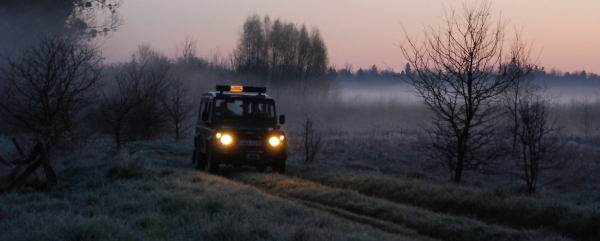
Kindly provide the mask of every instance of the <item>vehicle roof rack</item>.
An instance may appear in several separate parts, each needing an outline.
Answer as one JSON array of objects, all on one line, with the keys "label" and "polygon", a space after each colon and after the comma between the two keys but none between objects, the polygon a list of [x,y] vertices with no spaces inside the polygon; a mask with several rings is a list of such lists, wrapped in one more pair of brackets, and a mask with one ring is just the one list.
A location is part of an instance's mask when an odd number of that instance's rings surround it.
[{"label": "vehicle roof rack", "polygon": [[262,93],[266,93],[266,87],[245,86],[235,85],[216,85],[216,90],[219,91],[219,94],[223,94],[224,91],[231,92],[245,93],[246,92],[255,92],[259,94],[257,95],[261,95]]}]

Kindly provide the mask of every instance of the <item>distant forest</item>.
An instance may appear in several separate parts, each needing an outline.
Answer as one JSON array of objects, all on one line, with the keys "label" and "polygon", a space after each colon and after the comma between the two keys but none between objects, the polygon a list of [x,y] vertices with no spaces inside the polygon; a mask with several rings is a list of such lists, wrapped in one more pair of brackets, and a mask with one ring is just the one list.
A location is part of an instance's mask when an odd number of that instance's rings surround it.
[{"label": "distant forest", "polygon": [[[398,72],[392,69],[381,69],[374,65],[368,69],[359,68],[358,70],[354,70],[352,64],[347,64],[341,68],[337,68],[334,66],[329,67],[328,72],[328,79],[336,81],[348,81],[360,83],[365,82],[397,83],[402,82],[403,77],[406,77],[407,73],[412,73],[411,65],[407,64],[404,69]],[[536,66],[533,71],[534,79],[538,81],[544,81],[549,84],[560,84],[558,83],[567,84],[600,84],[600,76],[595,73],[589,73],[584,70],[571,72],[565,72],[555,69],[547,70],[543,67]]]}]

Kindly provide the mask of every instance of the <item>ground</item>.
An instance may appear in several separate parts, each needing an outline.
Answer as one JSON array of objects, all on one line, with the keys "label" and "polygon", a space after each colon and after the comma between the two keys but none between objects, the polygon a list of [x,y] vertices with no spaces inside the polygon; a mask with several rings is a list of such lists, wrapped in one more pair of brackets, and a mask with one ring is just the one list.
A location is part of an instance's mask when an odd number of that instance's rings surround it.
[{"label": "ground", "polygon": [[[511,188],[479,184],[475,181],[461,185],[455,185],[429,174],[426,163],[404,163],[419,156],[414,153],[398,157],[404,151],[412,148],[409,133],[390,133],[386,139],[378,135],[367,135],[338,132],[338,138],[329,138],[327,151],[316,164],[304,164],[292,155],[285,175],[270,172],[260,173],[253,168],[222,167],[218,176],[194,170],[191,161],[191,144],[166,141],[141,142],[133,143],[116,155],[111,154],[109,142],[97,141],[88,143],[54,161],[60,179],[58,184],[50,190],[42,191],[27,189],[12,191],[0,196],[0,240],[188,240],[192,239],[209,240],[591,240],[598,235],[600,215],[597,203],[579,199],[579,203],[551,193],[535,196],[526,196]],[[384,142],[398,147],[394,152],[370,151]]]}]

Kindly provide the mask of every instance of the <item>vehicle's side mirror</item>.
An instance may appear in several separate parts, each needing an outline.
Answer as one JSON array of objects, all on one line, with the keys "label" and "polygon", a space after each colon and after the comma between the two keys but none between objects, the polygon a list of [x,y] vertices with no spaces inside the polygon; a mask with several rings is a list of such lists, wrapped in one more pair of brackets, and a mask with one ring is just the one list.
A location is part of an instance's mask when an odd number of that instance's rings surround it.
[{"label": "vehicle's side mirror", "polygon": [[280,115],[279,118],[279,124],[285,124],[285,115]]},{"label": "vehicle's side mirror", "polygon": [[203,122],[207,122],[209,119],[209,113],[207,112],[202,112],[201,119]]}]

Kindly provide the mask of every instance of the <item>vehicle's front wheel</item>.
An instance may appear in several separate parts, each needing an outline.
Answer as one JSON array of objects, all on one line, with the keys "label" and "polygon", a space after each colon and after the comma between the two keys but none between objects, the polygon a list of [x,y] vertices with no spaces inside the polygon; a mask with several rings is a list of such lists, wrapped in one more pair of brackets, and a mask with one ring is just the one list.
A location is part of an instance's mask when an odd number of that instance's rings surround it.
[{"label": "vehicle's front wheel", "polygon": [[197,151],[195,148],[193,151],[192,160],[192,164],[196,164],[197,158]]},{"label": "vehicle's front wheel", "polygon": [[194,138],[194,147],[192,157],[192,164],[196,164],[197,163],[198,155],[198,150],[196,142],[196,138]]},{"label": "vehicle's front wheel", "polygon": [[196,169],[199,170],[204,170],[206,165],[206,160],[205,155],[199,152],[195,151],[195,158]]},{"label": "vehicle's front wheel", "polygon": [[284,159],[280,160],[275,160],[273,164],[272,163],[272,168],[274,172],[279,173],[285,173],[286,165],[286,160]]},{"label": "vehicle's front wheel", "polygon": [[213,174],[219,173],[218,172],[219,166],[219,162],[214,157],[211,150],[208,150],[206,156],[206,163],[205,168],[206,172]]}]

